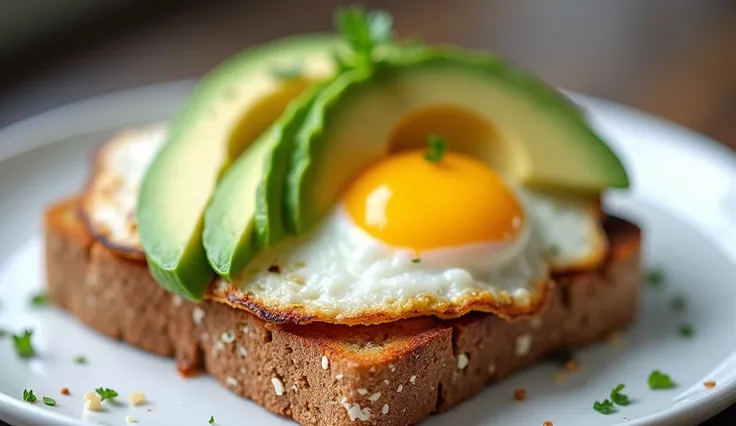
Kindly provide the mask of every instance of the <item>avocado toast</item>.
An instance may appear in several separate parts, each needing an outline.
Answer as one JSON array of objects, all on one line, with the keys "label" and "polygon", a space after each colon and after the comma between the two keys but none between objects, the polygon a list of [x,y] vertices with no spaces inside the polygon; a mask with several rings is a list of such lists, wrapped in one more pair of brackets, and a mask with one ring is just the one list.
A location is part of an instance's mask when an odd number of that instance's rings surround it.
[{"label": "avocado toast", "polygon": [[[118,136],[103,146],[85,192],[51,206],[46,213],[46,254],[50,298],[95,329],[157,354],[176,357],[182,374],[205,370],[231,390],[302,424],[413,424],[457,404],[494,381],[553,352],[597,341],[627,324],[635,314],[638,293],[640,237],[638,227],[600,212],[600,194],[604,189],[629,185],[621,163],[584,121],[576,107],[550,87],[486,54],[459,49],[376,44],[388,40],[387,15],[350,9],[339,15],[347,43],[324,37],[308,37],[318,43],[278,42],[230,61],[203,80],[167,130],[131,130],[127,136],[158,134],[140,157]],[[305,64],[326,64],[320,73],[304,72]],[[118,163],[111,152],[130,157]],[[130,168],[144,173],[130,179]]]}]

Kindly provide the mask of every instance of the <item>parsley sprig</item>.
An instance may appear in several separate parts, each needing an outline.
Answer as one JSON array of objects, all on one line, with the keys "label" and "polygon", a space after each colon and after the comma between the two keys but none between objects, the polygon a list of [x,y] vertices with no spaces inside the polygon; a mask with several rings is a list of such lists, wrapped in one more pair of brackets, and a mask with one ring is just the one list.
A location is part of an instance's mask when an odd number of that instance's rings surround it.
[{"label": "parsley sprig", "polygon": [[444,156],[447,150],[447,141],[441,136],[435,134],[431,134],[428,139],[428,145],[427,150],[424,155],[424,157],[427,161],[435,163],[439,163]]},{"label": "parsley sprig", "polygon": [[17,334],[12,335],[14,345],[17,355],[21,358],[26,359],[34,357],[36,353],[31,341],[33,330],[28,329],[21,334],[15,335]]},{"label": "parsley sprig", "polygon": [[213,416],[211,416],[208,422],[210,424],[214,424],[215,420]]},{"label": "parsley sprig", "polygon": [[23,400],[30,403],[33,403],[37,401],[37,397],[34,395],[33,390],[24,389],[23,394]]},{"label": "parsley sprig", "polygon": [[35,307],[42,307],[46,305],[48,300],[46,294],[42,293],[39,293],[32,296],[30,301],[32,306]]},{"label": "parsley sprig", "polygon": [[616,404],[621,406],[625,406],[630,404],[629,396],[620,392],[625,386],[624,384],[620,384],[611,390],[610,396],[612,401]]},{"label": "parsley sprig", "polygon": [[108,399],[112,400],[118,396],[118,394],[115,390],[107,388],[103,388],[101,387],[96,389],[96,392],[100,395],[101,399],[101,401],[104,401]]},{"label": "parsley sprig", "polygon": [[[371,68],[374,64],[373,52],[379,46],[390,41],[393,35],[393,18],[389,12],[381,10],[368,11],[360,6],[352,5],[338,10],[335,15],[335,26],[340,34],[344,37],[351,49],[354,57],[352,66],[358,68]],[[342,57],[336,57],[340,70],[351,69],[350,65]]]},{"label": "parsley sprig", "polygon": [[615,413],[617,411],[615,407],[611,401],[607,399],[601,402],[597,401],[594,402],[593,407],[594,410],[599,412],[599,413],[607,415]]},{"label": "parsley sprig", "polygon": [[48,406],[55,406],[56,404],[56,400],[50,397],[44,396],[42,399],[44,404]]},{"label": "parsley sprig", "polygon": [[662,372],[658,370],[653,370],[648,379],[648,382],[650,389],[667,389],[674,388],[675,384],[669,375]]}]

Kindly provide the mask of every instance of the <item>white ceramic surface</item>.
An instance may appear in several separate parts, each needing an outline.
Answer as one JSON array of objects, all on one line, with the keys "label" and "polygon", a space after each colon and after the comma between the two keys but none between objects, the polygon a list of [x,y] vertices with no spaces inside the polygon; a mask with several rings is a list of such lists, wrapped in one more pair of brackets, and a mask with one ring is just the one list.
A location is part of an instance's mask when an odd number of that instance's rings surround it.
[{"label": "white ceramic surface", "polygon": [[[626,425],[694,425],[736,401],[736,288],[732,278],[736,272],[736,155],[704,137],[641,113],[603,101],[575,96],[624,160],[634,181],[631,192],[608,194],[608,209],[637,222],[645,229],[645,263],[665,267],[669,278],[662,291],[644,290],[638,320],[624,332],[621,345],[602,344],[580,351],[581,372],[569,374],[563,384],[552,379],[560,369],[549,362],[516,374],[446,414],[429,419],[427,425],[540,425],[548,419],[557,426],[618,424],[624,415],[630,419]],[[32,309],[28,298],[44,286],[40,218],[43,205],[80,188],[93,149],[115,127],[168,117],[190,88],[190,81],[144,88],[85,101],[37,116],[0,131],[0,327],[15,331],[28,327],[36,329],[33,340],[41,356],[28,362],[17,359],[9,339],[0,341],[0,418],[14,425],[77,425],[93,423],[125,425],[125,415],[134,415],[140,425],[204,425],[212,414],[218,425],[287,425],[293,423],[273,415],[253,403],[238,398],[207,377],[184,380],[177,375],[172,361],[151,355],[110,340],[81,326],[75,319],[54,308]],[[83,410],[82,394],[99,386],[118,389],[124,402],[131,391],[144,391],[151,401],[144,407],[115,406],[100,414]],[[593,401],[607,398],[611,388],[622,382],[635,403],[607,417],[592,410]],[[674,390],[654,391],[647,388],[647,377],[653,368],[670,373],[679,386]],[[24,387],[55,398],[59,405],[53,408],[20,400]],[[689,303],[685,313],[676,313],[669,307],[672,295],[683,294]],[[678,335],[678,326],[685,321],[694,324],[695,336],[687,340]],[[517,386],[528,389],[527,402],[514,402],[511,395]],[[90,364],[81,367],[71,361],[78,354],[85,354]],[[715,379],[719,386],[707,392],[701,382]],[[59,396],[60,387],[70,387],[73,396]]]}]

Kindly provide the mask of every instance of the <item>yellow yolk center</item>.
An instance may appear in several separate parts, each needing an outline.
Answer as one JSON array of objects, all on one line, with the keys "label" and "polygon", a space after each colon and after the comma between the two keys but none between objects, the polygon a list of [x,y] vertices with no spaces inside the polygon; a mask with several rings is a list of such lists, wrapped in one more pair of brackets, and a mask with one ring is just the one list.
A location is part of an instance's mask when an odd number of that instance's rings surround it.
[{"label": "yellow yolk center", "polygon": [[440,162],[434,163],[424,158],[424,150],[401,152],[386,158],[366,170],[353,182],[344,199],[346,209],[356,223],[372,236],[390,245],[410,248],[419,251],[483,242],[502,243],[514,240],[523,228],[523,210],[514,194],[494,171],[482,163],[468,156],[447,152]]}]

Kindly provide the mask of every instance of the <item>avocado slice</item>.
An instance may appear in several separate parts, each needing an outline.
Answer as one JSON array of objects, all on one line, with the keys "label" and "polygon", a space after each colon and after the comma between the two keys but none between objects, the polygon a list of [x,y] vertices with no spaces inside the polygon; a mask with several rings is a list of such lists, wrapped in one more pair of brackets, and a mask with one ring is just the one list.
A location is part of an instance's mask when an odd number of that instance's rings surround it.
[{"label": "avocado slice", "polygon": [[321,85],[316,84],[291,104],[279,120],[248,150],[241,155],[225,173],[216,188],[205,214],[203,237],[204,247],[210,264],[217,274],[230,281],[239,274],[260,248],[272,246],[286,233],[283,197],[283,190],[293,139]]},{"label": "avocado slice", "polygon": [[373,70],[356,69],[339,76],[317,96],[296,139],[291,169],[287,178],[286,197],[287,213],[298,234],[308,230],[335,205],[348,184],[364,167],[393,151],[424,147],[430,134],[441,134],[449,143],[450,149],[470,154],[485,161],[502,174],[521,184],[568,192],[597,193],[608,187],[628,187],[628,179],[621,162],[611,150],[590,128],[575,105],[564,96],[535,77],[517,70],[494,56],[455,49],[428,48],[407,53],[402,60],[393,59],[377,63]]},{"label": "avocado slice", "polygon": [[[335,71],[333,56],[335,50],[343,49],[343,42],[334,36],[302,36],[280,40],[242,52],[207,74],[197,86],[170,125],[167,140],[148,170],[143,180],[136,213],[141,241],[152,274],[161,286],[169,291],[196,301],[201,299],[214,274],[208,263],[202,243],[203,213],[221,173],[279,117],[290,102],[313,83],[331,77]],[[300,73],[290,72],[287,79],[281,71],[299,66]]]}]

